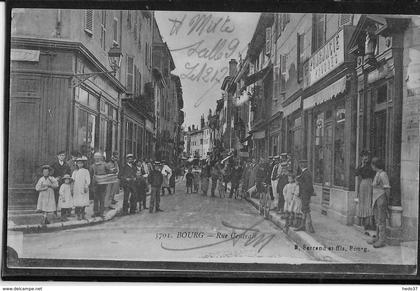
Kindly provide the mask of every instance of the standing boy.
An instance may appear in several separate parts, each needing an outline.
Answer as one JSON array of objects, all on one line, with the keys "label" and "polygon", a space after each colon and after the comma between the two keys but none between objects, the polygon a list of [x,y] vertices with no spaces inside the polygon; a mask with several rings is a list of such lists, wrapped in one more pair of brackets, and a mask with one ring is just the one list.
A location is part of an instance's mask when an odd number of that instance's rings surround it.
[{"label": "standing boy", "polygon": [[[54,189],[54,195],[55,199],[56,207],[57,208],[59,200],[59,189],[63,183],[62,178],[65,174],[71,174],[71,171],[69,165],[65,162],[66,154],[65,156],[65,151],[59,151],[57,155],[57,161],[54,162],[51,167],[52,167],[53,172],[52,176],[58,181],[59,185],[59,187]],[[54,211],[55,215],[57,215],[57,211]]]}]

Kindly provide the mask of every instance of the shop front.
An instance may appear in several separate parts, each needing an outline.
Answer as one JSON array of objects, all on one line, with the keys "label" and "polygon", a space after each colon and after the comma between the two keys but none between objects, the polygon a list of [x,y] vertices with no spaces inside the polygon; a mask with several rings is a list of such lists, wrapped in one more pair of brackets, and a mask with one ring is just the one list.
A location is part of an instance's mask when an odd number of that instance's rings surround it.
[{"label": "shop front", "polygon": [[343,74],[339,79],[312,95],[305,98],[303,102],[305,129],[304,138],[306,146],[306,154],[312,171],[316,196],[313,200],[314,204],[324,214],[332,217],[344,224],[352,224],[355,208],[354,173],[355,141],[354,98],[347,75]]},{"label": "shop front", "polygon": [[356,199],[354,176],[356,148],[356,104],[357,98],[356,89],[357,85],[354,67],[354,57],[347,53],[346,45],[351,38],[354,28],[350,27],[345,27],[340,30],[307,60],[304,65],[304,80],[302,98],[302,105],[303,113],[297,123],[302,123],[304,131],[300,142],[304,145],[301,154],[303,158],[308,160],[310,169],[313,175],[314,188],[316,196],[312,198],[312,207],[323,214],[328,216],[341,223],[349,225],[353,223]]}]

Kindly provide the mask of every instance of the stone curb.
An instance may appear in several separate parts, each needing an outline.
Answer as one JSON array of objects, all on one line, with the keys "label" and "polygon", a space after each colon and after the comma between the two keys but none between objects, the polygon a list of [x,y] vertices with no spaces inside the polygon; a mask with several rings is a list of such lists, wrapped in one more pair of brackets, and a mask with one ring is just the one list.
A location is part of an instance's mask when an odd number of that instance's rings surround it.
[{"label": "stone curb", "polygon": [[[284,233],[301,248],[304,249],[304,246],[309,247],[322,247],[324,245],[316,240],[306,232],[297,232],[290,228],[286,228],[285,221],[281,220],[281,219],[270,214],[268,219],[271,221],[280,228],[281,228]],[[312,256],[319,260],[338,263],[350,263],[352,262],[339,256],[328,250],[309,250],[305,249],[305,252],[309,253]],[[247,197],[245,199],[253,206],[258,210],[258,203],[251,198]]]},{"label": "stone curb", "polygon": [[80,227],[88,225],[92,225],[108,221],[112,219],[116,216],[121,213],[122,209],[122,203],[118,203],[115,209],[112,209],[107,212],[106,213],[104,218],[100,217],[88,218],[87,219],[78,221],[79,220],[72,221],[60,222],[44,225],[39,224],[27,225],[15,225],[8,228],[8,230],[13,231],[21,231],[25,233],[38,232],[46,232],[58,230],[62,230]]}]

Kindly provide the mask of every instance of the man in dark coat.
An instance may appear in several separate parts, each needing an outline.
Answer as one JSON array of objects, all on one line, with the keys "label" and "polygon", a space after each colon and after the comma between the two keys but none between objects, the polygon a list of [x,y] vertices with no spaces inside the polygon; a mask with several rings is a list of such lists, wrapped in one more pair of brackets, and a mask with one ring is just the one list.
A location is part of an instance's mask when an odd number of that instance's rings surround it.
[{"label": "man in dark coat", "polygon": [[156,210],[156,212],[164,211],[160,209],[160,193],[163,182],[162,166],[159,162],[155,162],[153,170],[150,173],[148,177],[148,181],[151,186],[151,194],[149,208],[149,212],[152,213]]},{"label": "man in dark coat", "polygon": [[[52,176],[57,179],[58,182],[59,180],[59,187],[54,189],[54,193],[56,206],[58,205],[59,191],[61,184],[63,183],[61,178],[66,174],[72,175],[71,170],[69,166],[65,161],[66,156],[65,151],[59,151],[57,155],[57,159],[51,166],[51,167],[53,171]],[[57,211],[55,211],[55,214],[57,214]]]},{"label": "man in dark coat", "polygon": [[126,154],[126,164],[122,168],[119,174],[119,176],[123,189],[124,194],[123,203],[123,213],[124,215],[128,214],[129,200],[130,202],[130,213],[135,213],[136,189],[135,181],[136,179],[137,169],[134,163],[134,156],[131,154]]},{"label": "man in dark coat", "polygon": [[294,230],[299,231],[305,230],[313,233],[315,232],[312,223],[310,211],[310,200],[314,193],[313,183],[312,179],[312,175],[308,168],[308,161],[304,160],[299,161],[299,166],[301,170],[301,173],[296,179],[299,185],[299,194],[302,201],[302,211],[304,216],[302,221],[300,225]]}]

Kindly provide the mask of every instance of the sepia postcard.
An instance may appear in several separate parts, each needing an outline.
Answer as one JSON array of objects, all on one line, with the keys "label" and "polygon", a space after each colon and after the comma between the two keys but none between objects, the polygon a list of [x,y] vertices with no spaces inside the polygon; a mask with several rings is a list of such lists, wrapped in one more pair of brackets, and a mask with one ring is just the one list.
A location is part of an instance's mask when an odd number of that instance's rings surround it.
[{"label": "sepia postcard", "polygon": [[171,10],[97,7],[90,9],[74,8],[11,7],[10,21],[6,102],[8,138],[4,221],[6,246],[3,267],[4,279],[54,275],[64,277],[89,275],[104,276],[171,277],[181,271],[187,277],[237,276],[243,278],[319,275],[417,275],[418,251],[420,116],[420,16],[403,14],[310,12],[284,11],[215,11]]}]

